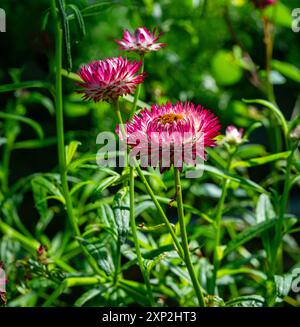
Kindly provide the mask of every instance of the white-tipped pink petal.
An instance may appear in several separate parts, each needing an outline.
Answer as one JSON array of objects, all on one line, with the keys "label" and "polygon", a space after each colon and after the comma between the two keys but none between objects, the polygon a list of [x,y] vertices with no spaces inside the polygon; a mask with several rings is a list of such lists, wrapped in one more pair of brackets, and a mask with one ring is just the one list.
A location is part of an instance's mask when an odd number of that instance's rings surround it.
[{"label": "white-tipped pink petal", "polygon": [[76,92],[83,94],[83,98],[87,100],[94,100],[95,102],[102,101],[107,101],[116,99],[120,96],[127,94],[132,94],[135,92],[136,86],[144,81],[145,73],[140,74],[138,72],[142,62],[128,61],[127,58],[119,57],[117,58],[110,58],[103,60],[95,61],[82,67],[78,73],[78,74],[84,82],[76,83],[82,88]]},{"label": "white-tipped pink petal", "polygon": [[141,53],[145,53],[153,51],[158,51],[167,44],[163,43],[158,43],[156,42],[162,34],[160,33],[156,34],[156,27],[151,33],[147,28],[143,27],[139,27],[135,32],[131,34],[127,29],[123,33],[123,40],[115,40],[120,46],[119,50],[133,51]]},{"label": "white-tipped pink petal", "polygon": [[[174,105],[168,103],[161,105],[153,105],[150,110],[144,109],[138,114],[135,115],[131,121],[126,123],[126,142],[134,151],[148,157],[149,161],[149,165],[154,166],[152,159],[156,162],[162,171],[168,169],[173,164],[182,169],[183,163],[190,164],[195,163],[195,157],[199,157],[205,160],[205,147],[212,147],[216,145],[215,139],[220,130],[220,125],[218,119],[214,114],[198,105],[196,106],[190,102],[183,103],[179,102]],[[164,161],[168,159],[170,161],[169,165],[163,165]],[[119,133],[120,128],[117,128],[118,135]]]}]

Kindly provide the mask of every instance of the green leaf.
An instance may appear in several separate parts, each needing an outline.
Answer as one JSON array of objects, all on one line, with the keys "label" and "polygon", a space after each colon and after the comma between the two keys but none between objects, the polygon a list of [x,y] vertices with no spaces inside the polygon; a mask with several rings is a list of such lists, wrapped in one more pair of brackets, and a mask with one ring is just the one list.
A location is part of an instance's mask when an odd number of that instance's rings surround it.
[{"label": "green leaf", "polygon": [[238,236],[229,242],[224,251],[223,255],[225,256],[237,248],[255,237],[265,231],[272,227],[276,224],[277,220],[278,219],[274,219],[270,220],[264,221],[258,224],[251,226],[247,228],[242,232],[238,234]]},{"label": "green leaf", "polygon": [[272,219],[276,218],[276,215],[272,204],[269,197],[267,195],[263,194],[259,197],[257,204],[256,211],[256,215],[257,223],[259,223]]},{"label": "green leaf", "polygon": [[237,156],[244,160],[255,157],[259,157],[266,156],[267,153],[266,152],[265,146],[258,144],[245,144],[238,147]]},{"label": "green leaf", "polygon": [[72,195],[78,191],[83,187],[87,185],[91,185],[95,184],[95,182],[90,180],[86,181],[84,181],[76,184],[70,191],[71,196]]},{"label": "green leaf", "polygon": [[269,6],[264,10],[263,15],[267,17],[272,21],[274,21],[276,25],[279,25],[286,28],[291,29],[292,21],[292,17],[290,9],[285,5],[281,2],[277,1],[276,5],[270,6]]},{"label": "green leaf", "polygon": [[52,100],[44,95],[40,93],[36,92],[30,92],[30,93],[26,99],[26,103],[37,103],[42,104],[44,108],[46,108],[51,115],[54,115],[55,111],[54,105]]},{"label": "green leaf", "polygon": [[72,70],[72,60],[71,49],[70,32],[69,23],[67,15],[65,11],[65,9],[64,0],[57,0],[58,6],[59,11],[62,23],[64,39],[64,42],[67,60],[67,70],[70,71]]},{"label": "green leaf", "polygon": [[278,71],[285,76],[291,79],[296,82],[300,83],[300,69],[297,67],[289,63],[273,60],[272,63],[272,67]]},{"label": "green leaf", "polygon": [[132,297],[132,299],[141,305],[147,306],[149,302],[148,298],[146,297],[144,285],[134,281],[130,280],[120,280],[118,284],[118,286],[122,288],[126,293]]},{"label": "green leaf", "polygon": [[100,294],[103,294],[103,289],[104,291],[106,287],[104,286],[93,289],[91,289],[81,295],[76,301],[74,305],[76,307],[82,307],[85,303],[89,301]]},{"label": "green leaf", "polygon": [[263,193],[268,194],[268,192],[262,187],[256,183],[248,179],[237,176],[220,170],[214,167],[208,165],[204,165],[204,170],[215,176],[219,178],[225,178],[238,183],[245,187],[250,188],[260,193]]},{"label": "green leaf", "polygon": [[278,107],[268,101],[260,99],[243,99],[243,102],[248,103],[255,103],[264,106],[272,111],[275,115],[276,116],[279,123],[282,127],[285,138],[289,137],[288,136],[288,127],[287,122],[284,116]]},{"label": "green leaf", "polygon": [[290,156],[291,152],[292,151],[285,151],[287,152],[283,152],[270,155],[262,157],[257,158],[253,158],[249,159],[246,161],[238,161],[233,163],[232,168],[241,167],[252,167],[269,163],[274,161],[287,159]]},{"label": "green leaf", "polygon": [[101,181],[100,184],[98,184],[95,192],[97,193],[101,193],[107,188],[116,182],[119,178],[119,176],[109,176]]},{"label": "green leaf", "polygon": [[34,179],[34,183],[39,186],[44,188],[47,192],[47,194],[53,195],[59,198],[65,199],[64,198],[61,192],[57,186],[52,182],[42,176],[39,176]]},{"label": "green leaf", "polygon": [[226,276],[241,274],[245,274],[253,277],[253,279],[257,280],[257,279],[262,281],[263,280],[267,280],[267,276],[262,272],[261,271],[245,267],[245,268],[232,269],[228,268],[224,268],[219,270],[217,275],[218,277],[218,279],[223,277]]},{"label": "green leaf", "polygon": [[129,228],[130,205],[130,203],[129,192],[128,187],[124,187],[124,188],[117,192],[114,198],[113,205],[113,209],[118,232],[121,242],[124,243],[126,239]]},{"label": "green leaf", "polygon": [[[144,224],[139,226],[138,225],[138,229],[144,232],[157,232],[164,233],[168,231],[168,228],[167,228],[165,223],[160,224],[151,226],[145,226]],[[171,224],[171,225],[174,229],[175,231],[175,225]]]},{"label": "green leaf", "polygon": [[71,72],[66,71],[68,70],[62,69],[61,72],[62,76],[63,76],[75,82],[83,82],[83,81],[79,75],[75,73]]},{"label": "green leaf", "polygon": [[276,292],[277,297],[282,298],[283,298],[288,295],[291,289],[293,278],[294,277],[292,273],[289,273],[282,276],[276,275],[275,274],[274,280],[275,278]]},{"label": "green leaf", "polygon": [[263,307],[265,303],[265,301],[263,297],[259,295],[246,295],[248,296],[243,296],[234,298],[227,302],[226,302],[225,306],[228,307]]},{"label": "green leaf", "polygon": [[110,236],[110,234],[106,234],[108,235],[103,235],[103,237],[98,239],[93,239],[89,240],[79,237],[76,238],[85,246],[87,250],[91,255],[95,259],[106,274],[108,276],[109,276],[113,273],[115,268],[114,265],[112,257],[112,251],[110,241],[111,241]]},{"label": "green leaf", "polygon": [[117,231],[117,227],[115,218],[114,213],[111,207],[107,204],[102,204],[99,209],[98,213],[100,217],[99,217],[101,222],[105,225],[113,229],[113,230]]},{"label": "green leaf", "polygon": [[238,82],[241,78],[243,74],[243,71],[239,65],[238,61],[234,57],[232,52],[230,51],[221,50],[213,57],[212,62],[212,71],[215,78],[218,83],[225,86],[232,85]]},{"label": "green leaf", "polygon": [[39,123],[29,118],[22,116],[8,113],[0,112],[0,118],[5,119],[9,119],[17,121],[19,121],[28,125],[33,128],[37,135],[40,139],[43,139],[44,135],[43,130]]},{"label": "green leaf", "polygon": [[72,141],[67,147],[66,145],[66,165],[69,166],[77,150],[78,146],[82,145],[81,144],[81,142],[74,140],[76,141]]},{"label": "green leaf", "polygon": [[88,17],[88,16],[92,16],[100,14],[107,9],[118,3],[119,3],[119,1],[113,0],[111,1],[101,1],[100,3],[96,3],[88,6],[81,10],[82,15]]},{"label": "green leaf", "polygon": [[47,215],[48,210],[47,201],[42,201],[47,195],[47,189],[36,182],[36,178],[32,180],[31,179],[31,184],[33,193],[33,197],[35,202],[35,205],[39,213],[42,218],[46,217]]},{"label": "green leaf", "polygon": [[78,27],[78,30],[81,36],[81,37],[85,37],[86,33],[86,30],[84,20],[82,16],[81,12],[77,6],[72,4],[69,4],[68,7],[69,8],[73,11],[77,27]]},{"label": "green leaf", "polygon": [[144,265],[146,269],[148,276],[151,274],[152,269],[164,259],[166,258],[167,254],[168,253],[163,253],[161,254],[152,260],[144,260]]},{"label": "green leaf", "polygon": [[19,89],[38,88],[42,88],[50,90],[52,90],[52,88],[51,84],[46,82],[40,81],[25,81],[27,82],[22,82],[9,84],[3,85],[0,86],[0,92],[4,92],[15,91]]}]

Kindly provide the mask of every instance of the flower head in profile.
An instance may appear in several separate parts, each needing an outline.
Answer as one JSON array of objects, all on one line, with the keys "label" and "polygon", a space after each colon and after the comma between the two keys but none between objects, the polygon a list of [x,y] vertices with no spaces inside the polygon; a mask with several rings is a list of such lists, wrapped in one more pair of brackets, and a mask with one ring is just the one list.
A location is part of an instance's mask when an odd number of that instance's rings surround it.
[{"label": "flower head in profile", "polygon": [[115,40],[120,46],[119,50],[133,51],[141,53],[141,54],[154,51],[157,51],[167,45],[164,43],[157,43],[157,39],[158,40],[162,34],[160,33],[156,33],[157,29],[155,27],[151,33],[148,29],[144,27],[139,27],[141,28],[136,29],[134,33],[131,34],[128,30],[124,30],[122,40]]},{"label": "flower head in profile", "polygon": [[94,100],[95,102],[102,101],[116,100],[120,96],[128,94],[132,94],[135,92],[136,86],[144,81],[145,73],[138,73],[141,63],[136,61],[128,61],[127,58],[118,57],[116,58],[110,58],[103,60],[95,61],[82,67],[78,73],[83,82],[76,83],[83,89],[78,90],[77,93],[82,93],[85,100]]},{"label": "flower head in profile", "polygon": [[255,7],[259,9],[263,9],[271,5],[273,5],[278,1],[276,0],[253,0],[253,3]]},{"label": "flower head in profile", "polygon": [[[220,126],[218,119],[214,114],[198,105],[196,106],[190,102],[179,102],[174,105],[168,103],[161,105],[153,105],[150,110],[144,109],[138,114],[135,115],[131,121],[126,123],[125,129],[126,136],[121,135],[121,138],[125,139],[127,143],[132,149],[130,155],[141,160],[141,166],[145,166],[160,167],[161,172],[168,169],[173,165],[181,170],[184,163],[195,166],[197,156],[206,161],[205,152],[205,147],[212,147],[216,145],[215,137],[219,134]],[[120,136],[120,127],[117,132]]]},{"label": "flower head in profile", "polygon": [[223,142],[226,143],[233,145],[238,145],[242,143],[243,141],[243,135],[244,131],[241,127],[241,129],[237,129],[235,126],[231,125],[226,128],[225,138],[224,136]]}]

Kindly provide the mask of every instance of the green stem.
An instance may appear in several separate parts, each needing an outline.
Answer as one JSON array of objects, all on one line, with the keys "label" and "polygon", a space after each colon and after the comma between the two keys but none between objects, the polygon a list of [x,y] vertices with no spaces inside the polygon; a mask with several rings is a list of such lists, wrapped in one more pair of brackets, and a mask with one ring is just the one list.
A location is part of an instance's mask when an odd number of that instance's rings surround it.
[{"label": "green stem", "polygon": [[9,178],[10,170],[9,172],[11,152],[11,148],[10,144],[5,144],[3,152],[3,175],[2,184],[3,192],[6,193],[9,191]]},{"label": "green stem", "polygon": [[[138,84],[135,94],[134,99],[133,105],[130,114],[130,120],[132,119],[136,111],[137,104],[141,90],[141,85],[143,84]],[[141,63],[140,73],[143,73],[144,71],[144,57],[142,54],[140,57],[141,61],[142,65]]]},{"label": "green stem", "polygon": [[177,202],[178,206],[177,208],[181,234],[182,239],[182,243],[184,254],[185,262],[194,287],[195,292],[199,302],[200,306],[204,307],[206,306],[204,296],[198,279],[195,273],[195,271],[191,261],[191,257],[190,257],[188,240],[186,230],[185,224],[183,204],[182,193],[180,178],[180,173],[178,169],[174,167],[175,182],[177,198]]},{"label": "green stem", "polygon": [[264,33],[264,40],[266,48],[266,78],[267,94],[269,101],[273,103],[274,104],[276,104],[275,94],[274,93],[274,88],[271,79],[272,66],[271,65],[273,54],[273,41],[271,31],[272,25],[268,18],[263,17]]},{"label": "green stem", "polygon": [[[228,179],[224,178],[222,184],[222,192],[217,206],[215,222],[215,241],[213,259],[214,268],[212,280],[211,290],[215,295],[216,288],[217,274],[219,269],[220,263],[219,252],[219,248],[221,240],[222,213],[227,193],[228,187],[230,182]],[[226,169],[229,170],[231,165],[232,159],[234,155],[235,151],[231,153],[230,154],[228,160]]]},{"label": "green stem", "polygon": [[[272,28],[272,24],[267,17],[263,17],[264,35],[264,39],[266,51],[266,92],[268,100],[273,104],[276,105],[276,100],[274,91],[274,87],[271,78],[272,68],[272,64],[273,50],[274,42],[271,30]],[[270,113],[269,118],[270,125],[269,130],[269,137],[272,145],[274,143],[273,149],[275,153],[279,152],[282,147],[282,144],[279,130],[278,129],[278,124],[274,113]],[[275,134],[274,131],[274,126],[275,127]]]},{"label": "green stem", "polygon": [[134,199],[134,168],[130,166],[130,180],[129,184],[130,190],[130,220],[132,232],[132,234],[134,241],[136,252],[138,263],[144,279],[146,287],[146,290],[150,304],[151,307],[155,306],[155,303],[151,288],[150,280],[149,279],[149,275],[146,271],[144,266],[142,257],[140,249],[139,240],[137,234],[137,229],[135,221]]},{"label": "green stem", "polygon": [[286,172],[284,182],[284,187],[282,197],[280,202],[278,222],[276,226],[275,240],[275,244],[272,261],[272,265],[271,270],[272,276],[274,276],[276,272],[276,265],[278,262],[278,266],[282,266],[282,233],[284,220],[284,216],[288,202],[290,186],[290,179],[292,163],[294,154],[295,148],[293,148],[290,155],[287,160]]},{"label": "green stem", "polygon": [[[114,280],[114,284],[116,285],[118,281],[120,272],[121,260],[121,244],[120,239],[118,239],[117,244],[117,253],[116,264]],[[118,100],[117,98],[114,102],[113,100],[113,106],[115,110],[117,117],[118,120],[120,124],[121,132],[124,136],[125,135],[125,131],[122,117]],[[126,168],[128,164],[127,161],[127,153],[125,153],[126,157],[125,158],[125,166],[123,170],[123,173]],[[123,184],[123,186],[126,186],[127,182],[126,180]]]},{"label": "green stem", "polygon": [[[72,228],[75,237],[80,237],[80,232],[74,212],[71,197],[69,191],[66,164],[64,136],[63,111],[62,77],[61,73],[62,65],[62,36],[63,34],[59,18],[57,13],[56,2],[55,0],[51,0],[52,7],[52,11],[53,17],[55,21],[55,77],[56,75],[55,84],[55,95],[56,117],[57,136],[58,150],[59,168],[61,180],[62,189],[66,204],[66,209],[70,224]],[[80,245],[91,267],[96,274],[104,275],[103,273],[99,268],[96,262],[83,245],[79,242]]]},{"label": "green stem", "polygon": [[137,172],[148,193],[155,205],[162,220],[165,224],[169,231],[179,255],[183,260],[184,258],[184,252],[182,247],[179,242],[174,229],[171,225],[165,213],[157,199],[152,189],[144,175],[139,165],[137,163],[136,168]]},{"label": "green stem", "polygon": [[120,271],[121,263],[121,244],[120,237],[117,241],[117,246],[116,253],[117,251],[116,258],[115,272],[114,277],[114,285],[116,285],[118,281]]}]

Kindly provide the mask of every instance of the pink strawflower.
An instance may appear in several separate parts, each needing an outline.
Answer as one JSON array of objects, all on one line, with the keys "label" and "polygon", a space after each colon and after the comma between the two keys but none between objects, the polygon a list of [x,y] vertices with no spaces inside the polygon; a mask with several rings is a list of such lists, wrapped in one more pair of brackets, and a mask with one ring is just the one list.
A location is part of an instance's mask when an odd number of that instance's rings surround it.
[{"label": "pink strawflower", "polygon": [[158,33],[156,36],[156,28],[154,28],[152,32],[144,27],[139,27],[141,28],[136,29],[132,35],[128,30],[124,30],[122,40],[115,40],[120,46],[119,50],[133,51],[141,53],[141,54],[153,51],[157,51],[167,45],[164,43],[155,43],[160,37],[163,33]]},{"label": "pink strawflower", "polygon": [[138,114],[135,115],[131,121],[126,123],[125,127],[126,137],[121,135],[119,127],[116,129],[122,140],[125,138],[127,143],[132,149],[130,156],[136,157],[141,159],[141,165],[145,166],[149,165],[155,167],[159,166],[161,171],[168,169],[173,165],[178,168],[182,169],[183,163],[195,165],[197,156],[206,161],[205,154],[205,147],[212,147],[216,145],[215,137],[219,134],[220,126],[218,119],[214,114],[198,105],[196,106],[190,102],[183,103],[179,102],[174,105],[168,103],[161,105],[153,105],[150,110],[144,109]]},{"label": "pink strawflower", "polygon": [[76,83],[83,88],[76,92],[84,94],[83,98],[86,100],[94,100],[95,102],[102,101],[116,100],[120,96],[128,94],[132,94],[135,92],[136,86],[144,81],[145,73],[137,73],[142,63],[135,61],[128,61],[127,58],[120,57],[116,58],[110,58],[103,60],[95,61],[82,67],[78,73],[78,74],[84,82]]},{"label": "pink strawflower", "polygon": [[253,3],[255,7],[259,9],[263,9],[271,5],[273,5],[278,1],[276,0],[253,0]]},{"label": "pink strawflower", "polygon": [[226,132],[223,142],[225,142],[229,144],[237,145],[242,143],[243,141],[243,135],[244,131],[241,127],[241,129],[237,129],[235,126],[231,125],[226,128]]}]

